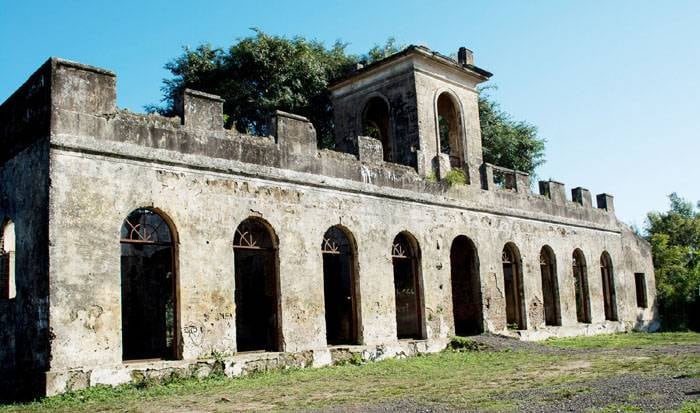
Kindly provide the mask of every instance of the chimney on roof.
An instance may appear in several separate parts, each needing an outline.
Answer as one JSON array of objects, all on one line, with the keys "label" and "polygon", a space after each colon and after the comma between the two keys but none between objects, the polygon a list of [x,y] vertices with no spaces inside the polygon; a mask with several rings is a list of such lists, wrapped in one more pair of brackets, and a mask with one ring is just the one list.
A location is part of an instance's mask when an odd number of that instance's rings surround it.
[{"label": "chimney on roof", "polygon": [[465,47],[460,47],[458,53],[458,60],[459,64],[463,66],[468,65],[474,65],[473,52]]}]

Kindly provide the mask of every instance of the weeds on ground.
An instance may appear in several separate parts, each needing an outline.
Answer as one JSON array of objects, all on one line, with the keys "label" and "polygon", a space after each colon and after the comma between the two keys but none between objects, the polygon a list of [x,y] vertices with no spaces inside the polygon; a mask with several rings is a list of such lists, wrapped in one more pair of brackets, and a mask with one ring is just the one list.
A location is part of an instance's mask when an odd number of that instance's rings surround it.
[{"label": "weeds on ground", "polygon": [[458,351],[456,352],[473,351],[484,351],[489,350],[488,346],[484,344],[468,338],[459,336],[455,336],[450,339],[446,350]]},{"label": "weeds on ground", "polygon": [[[488,351],[469,339],[454,337],[450,343],[451,351],[404,359],[394,359],[358,365],[360,359],[349,359],[346,365],[314,369],[291,369],[252,374],[238,378],[228,378],[221,375],[202,379],[194,377],[171,377],[167,384],[157,384],[151,381],[114,388],[95,387],[27,404],[0,406],[0,413],[13,412],[67,411],[76,412],[141,410],[146,406],[150,410],[225,410],[234,406],[220,403],[235,403],[235,408],[249,411],[311,409],[329,406],[375,404],[410,399],[418,403],[440,405],[436,410],[456,408],[475,410],[515,409],[521,401],[508,399],[508,393],[535,388],[563,388],[551,394],[566,399],[586,390],[586,380],[622,374],[687,375],[700,371],[700,357],[695,353],[640,355],[634,352],[614,351],[599,352],[548,354],[529,351]],[[662,345],[672,341],[692,341],[696,336],[683,336],[650,339]],[[687,404],[685,412],[697,411],[698,405]],[[636,342],[647,340],[643,337],[635,337]],[[592,338],[579,338],[585,342]]]}]

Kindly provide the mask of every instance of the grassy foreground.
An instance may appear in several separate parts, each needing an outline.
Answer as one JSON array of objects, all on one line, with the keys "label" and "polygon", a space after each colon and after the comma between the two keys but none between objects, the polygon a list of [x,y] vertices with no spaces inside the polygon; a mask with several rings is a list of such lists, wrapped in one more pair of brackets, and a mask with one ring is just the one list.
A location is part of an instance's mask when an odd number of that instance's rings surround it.
[{"label": "grassy foreground", "polygon": [[[116,388],[93,388],[31,403],[0,406],[0,412],[68,411],[73,412],[116,411],[241,411],[313,409],[331,406],[358,406],[409,399],[415,402],[445,409],[514,410],[522,400],[506,397],[510,392],[532,388],[544,388],[565,384],[576,384],[568,392],[586,391],[585,381],[628,373],[659,376],[666,375],[698,374],[700,370],[700,354],[695,352],[643,353],[633,350],[642,346],[659,347],[700,343],[700,333],[633,333],[605,336],[549,340],[544,345],[572,349],[607,349],[611,351],[574,351],[544,352],[531,350],[515,351],[451,351],[399,360],[391,360],[361,365],[346,365],[316,369],[286,370],[232,379],[216,377],[199,380],[192,378],[143,388],[127,385]],[[684,408],[688,411],[700,411],[700,404],[690,401]],[[618,406],[611,406],[612,411],[621,411]]]}]

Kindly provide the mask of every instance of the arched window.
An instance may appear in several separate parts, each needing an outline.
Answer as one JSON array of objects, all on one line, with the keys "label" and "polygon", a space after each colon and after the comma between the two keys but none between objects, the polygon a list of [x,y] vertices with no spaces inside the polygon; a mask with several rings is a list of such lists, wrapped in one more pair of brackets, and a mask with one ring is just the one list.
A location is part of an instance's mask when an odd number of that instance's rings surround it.
[{"label": "arched window", "polygon": [[419,276],[420,260],[420,253],[417,242],[413,236],[406,232],[402,232],[396,236],[393,242],[391,251],[394,276],[396,311],[397,333],[398,339],[410,338],[419,339],[423,338],[422,295]]},{"label": "arched window", "polygon": [[393,138],[390,117],[390,109],[388,103],[383,99],[379,97],[373,97],[366,103],[362,113],[362,121],[363,135],[372,137],[381,141],[383,150],[383,159],[388,162],[393,162],[393,147],[392,142]]},{"label": "arched window", "polygon": [[3,226],[0,235],[0,299],[11,299],[16,297],[15,274],[15,226],[13,222],[8,220]]},{"label": "arched window", "polygon": [[601,256],[600,263],[603,289],[604,309],[606,320],[617,321],[616,296],[612,261],[607,251],[604,251]]},{"label": "arched window", "polygon": [[325,314],[327,338],[327,344],[358,344],[358,303],[356,291],[356,257],[353,239],[351,234],[343,228],[335,226],[327,230],[320,245],[323,258],[324,291]]},{"label": "arched window", "polygon": [[450,251],[450,264],[453,308],[455,328],[455,335],[462,336],[481,333],[483,329],[481,292],[478,255],[475,245],[468,237],[461,235],[453,240]]},{"label": "arched window", "polygon": [[511,243],[507,243],[502,252],[502,260],[506,305],[506,320],[508,328],[523,330],[527,329],[526,324],[524,294],[522,268],[522,264],[519,252],[516,246]]},{"label": "arched window", "polygon": [[155,358],[172,359],[177,357],[177,304],[175,264],[175,243],[173,232],[168,224],[159,213],[151,209],[139,208],[128,215],[121,228],[121,286],[122,308],[122,347],[124,360],[149,359]]},{"label": "arched window", "polygon": [[463,130],[459,106],[454,97],[449,92],[444,92],[437,98],[437,118],[440,152],[449,155],[451,167],[460,168],[464,167],[463,150]]},{"label": "arched window", "polygon": [[546,325],[558,326],[561,325],[559,294],[557,274],[556,258],[554,253],[550,246],[545,246],[541,249],[540,256],[540,264],[542,283],[542,289],[544,305],[545,321]]},{"label": "arched window", "polygon": [[587,323],[591,322],[589,293],[587,277],[587,270],[585,257],[583,253],[580,249],[576,249],[573,254],[573,271],[576,301],[577,322]]},{"label": "arched window", "polygon": [[237,352],[262,350],[269,351],[281,351],[281,339],[279,317],[279,282],[278,271],[277,238],[269,225],[261,219],[249,218],[242,222],[235,231],[233,247],[235,266],[235,289]]}]

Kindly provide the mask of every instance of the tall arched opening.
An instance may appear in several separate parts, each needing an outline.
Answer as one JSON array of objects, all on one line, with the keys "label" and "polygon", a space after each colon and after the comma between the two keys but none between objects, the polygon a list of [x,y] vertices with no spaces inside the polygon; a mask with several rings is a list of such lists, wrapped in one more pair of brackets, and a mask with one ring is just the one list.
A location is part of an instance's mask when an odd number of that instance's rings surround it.
[{"label": "tall arched opening", "polygon": [[573,254],[573,271],[575,291],[577,322],[587,323],[591,323],[590,302],[587,274],[587,269],[585,257],[583,253],[580,249],[576,249]]},{"label": "tall arched opening", "polygon": [[561,326],[561,319],[559,293],[557,274],[556,258],[552,248],[548,246],[544,246],[541,250],[540,255],[540,262],[542,289],[544,306],[545,320],[545,325],[557,326]]},{"label": "tall arched opening", "polygon": [[363,109],[362,114],[362,130],[363,135],[372,137],[381,141],[383,150],[383,159],[388,162],[393,162],[393,149],[392,140],[393,140],[390,116],[390,108],[387,102],[382,98],[375,96],[368,100]]},{"label": "tall arched opening", "polygon": [[507,243],[502,252],[502,263],[506,304],[506,319],[507,327],[513,329],[525,330],[527,328],[526,323],[526,319],[521,256],[517,247],[512,243]]},{"label": "tall arched opening", "polygon": [[459,336],[478,334],[483,331],[481,292],[478,255],[475,245],[468,237],[460,235],[453,240],[450,251],[450,264],[455,334]]},{"label": "tall arched opening", "polygon": [[122,351],[124,360],[151,359],[173,359],[178,357],[178,322],[176,262],[176,240],[175,233],[166,220],[157,211],[146,208],[139,208],[130,213],[123,223],[121,230],[121,293],[122,315]]},{"label": "tall arched opening", "polygon": [[602,281],[604,305],[605,319],[612,321],[617,321],[616,296],[612,261],[608,252],[604,251],[601,256],[600,263]]},{"label": "tall arched opening", "polygon": [[462,168],[464,165],[463,130],[459,105],[454,96],[447,92],[443,92],[438,96],[437,103],[437,121],[440,152],[448,155],[452,168]]},{"label": "tall arched opening", "polygon": [[397,335],[399,339],[423,339],[422,293],[420,282],[420,252],[418,244],[414,237],[406,232],[402,232],[394,238],[391,251],[393,267],[395,292]]},{"label": "tall arched opening", "polygon": [[345,229],[337,225],[327,230],[323,238],[321,249],[323,260],[324,290],[324,297],[327,343],[331,345],[346,344],[358,344],[358,303],[356,291],[357,285],[356,250],[352,235]]},{"label": "tall arched opening", "polygon": [[242,222],[235,231],[233,247],[234,251],[235,293],[236,341],[238,352],[255,351],[281,351],[279,312],[279,279],[278,272],[277,239],[271,227],[261,219],[249,218]]}]

